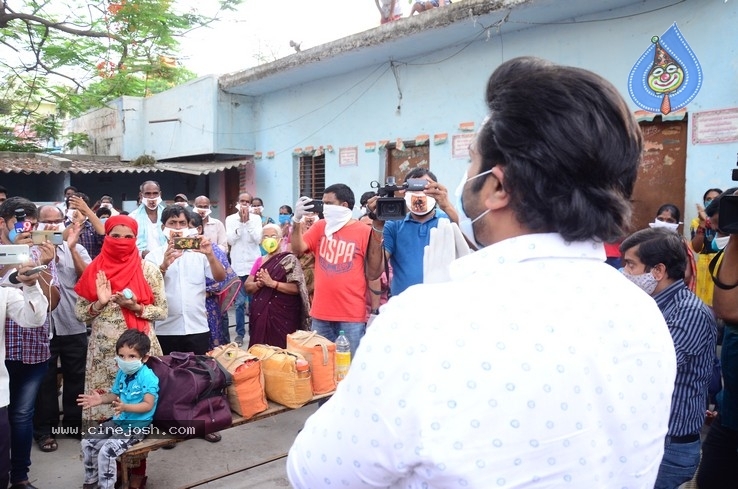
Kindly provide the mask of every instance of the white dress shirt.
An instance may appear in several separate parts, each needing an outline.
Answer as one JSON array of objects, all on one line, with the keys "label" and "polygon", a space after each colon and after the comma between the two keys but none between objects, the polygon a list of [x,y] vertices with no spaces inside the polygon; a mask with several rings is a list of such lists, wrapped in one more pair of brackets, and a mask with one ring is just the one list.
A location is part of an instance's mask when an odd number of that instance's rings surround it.
[{"label": "white dress shirt", "polygon": [[664,450],[676,364],[673,344],[667,327],[653,299],[604,262],[604,245],[592,242],[565,243],[559,234],[536,234],[505,240],[452,263],[452,282],[413,286],[387,303],[365,335],[348,374],[330,400],[309,418],[288,454],[287,471],[293,487],[490,488],[652,488]]},{"label": "white dress shirt", "polygon": [[10,318],[23,327],[40,327],[46,323],[48,303],[38,284],[31,287],[23,285],[21,289],[10,287],[0,287],[0,408],[8,406],[10,398],[9,383],[9,377],[5,362],[6,353],[5,346],[5,331],[6,317]]},{"label": "white dress shirt", "polygon": [[230,252],[230,258],[232,267],[236,274],[241,277],[249,275],[256,259],[260,257],[261,253],[259,245],[262,237],[262,226],[261,219],[257,216],[251,215],[248,221],[243,224],[240,220],[239,212],[226,217],[225,223],[228,243],[231,247]]},{"label": "white dress shirt", "polygon": [[[208,332],[207,314],[205,305],[206,295],[206,278],[213,278],[211,269],[206,255],[195,251],[185,250],[167,269],[164,275],[164,283],[168,306],[168,315],[167,319],[155,322],[155,331],[157,335],[187,335]],[[163,263],[164,256],[167,246],[162,246],[151,251],[145,259],[159,266]]]}]

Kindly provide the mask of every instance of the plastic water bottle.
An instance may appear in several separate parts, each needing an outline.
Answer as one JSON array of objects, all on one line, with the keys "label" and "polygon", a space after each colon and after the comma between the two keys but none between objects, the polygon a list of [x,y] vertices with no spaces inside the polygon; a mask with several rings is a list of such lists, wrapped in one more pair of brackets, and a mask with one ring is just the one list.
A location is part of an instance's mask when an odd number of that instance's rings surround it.
[{"label": "plastic water bottle", "polygon": [[341,330],[335,342],[336,346],[336,381],[339,382],[344,379],[348,372],[351,361],[351,355],[350,344],[343,330]]}]

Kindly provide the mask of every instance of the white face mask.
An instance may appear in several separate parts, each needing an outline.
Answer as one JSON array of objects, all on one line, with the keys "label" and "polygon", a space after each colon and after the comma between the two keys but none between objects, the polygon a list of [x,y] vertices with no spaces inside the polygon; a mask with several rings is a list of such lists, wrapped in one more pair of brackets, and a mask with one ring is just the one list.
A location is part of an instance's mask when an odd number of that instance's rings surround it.
[{"label": "white face mask", "polygon": [[436,204],[436,200],[432,197],[426,195],[422,192],[406,192],[404,198],[407,207],[411,213],[420,216],[426,215],[432,211]]},{"label": "white face mask", "polygon": [[722,237],[715,237],[712,242],[713,244],[713,249],[714,251],[718,251],[722,249],[727,245],[729,240],[730,240],[730,235]]},{"label": "white face mask", "polygon": [[212,212],[211,208],[210,207],[206,208],[208,209],[196,208],[197,213],[204,219],[206,219]]},{"label": "white face mask", "polygon": [[263,206],[251,206],[250,211],[251,213],[260,214],[263,212]]},{"label": "white face mask", "polygon": [[36,230],[41,231],[45,230],[50,231],[54,231],[58,230],[63,226],[60,224],[38,223],[36,227]]},{"label": "white face mask", "polygon": [[468,176],[468,169],[465,173],[460,183],[455,192],[456,202],[456,209],[459,216],[459,227],[465,237],[479,249],[485,247],[476,240],[473,228],[473,224],[491,211],[488,209],[481,213],[480,215],[473,219],[467,216],[463,208],[463,202],[462,198],[464,189],[467,183],[475,179],[491,173],[492,169],[483,172],[478,174],[470,178]]},{"label": "white face mask", "polygon": [[157,208],[162,201],[161,197],[157,197],[156,199],[144,199],[145,206],[150,209],[153,210]]},{"label": "white face mask", "polygon": [[168,241],[172,239],[172,232],[177,237],[189,237],[198,235],[196,228],[176,229],[171,228],[167,227],[164,227],[162,232]]},{"label": "white face mask", "polygon": [[113,208],[112,204],[105,202],[100,204],[100,207],[105,208],[111,209]]},{"label": "white face mask", "polygon": [[350,208],[338,205],[325,204],[324,207],[323,213],[326,223],[325,232],[325,236],[331,238],[333,234],[341,229],[352,217],[353,214]]},{"label": "white face mask", "polygon": [[649,224],[649,228],[664,228],[674,232],[678,232],[677,231],[678,226],[683,223],[671,223],[663,221],[656,219],[655,221]]},{"label": "white face mask", "polygon": [[186,202],[175,202],[175,206],[176,205],[183,207],[188,207],[188,203]]},{"label": "white face mask", "polygon": [[627,271],[623,270],[623,275],[640,288],[650,296],[654,291],[659,281],[655,278],[651,272],[648,272],[636,275],[630,275]]}]

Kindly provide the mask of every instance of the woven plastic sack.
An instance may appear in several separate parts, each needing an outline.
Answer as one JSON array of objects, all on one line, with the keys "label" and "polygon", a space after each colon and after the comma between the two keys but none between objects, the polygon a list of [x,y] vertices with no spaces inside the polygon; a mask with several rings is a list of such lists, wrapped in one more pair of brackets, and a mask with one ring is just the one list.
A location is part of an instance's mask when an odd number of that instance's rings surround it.
[{"label": "woven plastic sack", "polygon": [[312,384],[314,394],[324,394],[332,392],[336,390],[335,369],[335,358],[336,344],[313,331],[305,331],[299,330],[291,334],[287,334],[286,341],[287,350],[301,354],[310,363]]},{"label": "woven plastic sack", "polygon": [[257,344],[250,347],[249,352],[261,360],[266,395],[268,399],[293,409],[301,407],[313,398],[312,386],[310,378],[299,378],[297,374],[296,361],[304,358],[301,354],[272,346]]},{"label": "woven plastic sack", "polygon": [[265,411],[268,407],[264,386],[264,379],[259,359],[241,348],[235,342],[217,347],[207,354],[212,357],[224,368],[232,374],[232,383],[227,389],[227,393],[230,409],[243,417],[248,419],[261,412]]}]

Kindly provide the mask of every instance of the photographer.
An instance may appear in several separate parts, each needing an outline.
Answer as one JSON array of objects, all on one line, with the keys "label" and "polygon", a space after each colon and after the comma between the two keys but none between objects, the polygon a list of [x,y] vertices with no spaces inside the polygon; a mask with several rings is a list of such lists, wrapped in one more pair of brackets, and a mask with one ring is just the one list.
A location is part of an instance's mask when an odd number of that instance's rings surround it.
[{"label": "photographer", "polygon": [[[446,217],[458,224],[458,214],[448,198],[448,191],[444,186],[438,183],[435,175],[427,169],[418,167],[410,171],[406,177],[406,183],[412,179],[421,179],[427,182],[423,191],[403,190],[406,207],[408,211],[403,220],[382,220],[376,219],[377,202],[381,197],[371,198],[367,204],[369,215],[373,218],[372,229],[375,238],[382,236],[385,256],[393,268],[393,275],[390,285],[391,295],[398,295],[410,286],[423,282],[423,252],[430,239],[430,230],[438,226],[439,218]],[[370,261],[369,266],[383,268],[381,264]],[[375,258],[381,262],[381,254]]]},{"label": "photographer", "polygon": [[[718,396],[718,415],[712,422],[707,436],[702,445],[702,457],[697,475],[697,481],[700,489],[738,487],[738,472],[735,468],[738,460],[738,239],[729,239],[722,253],[717,255],[710,265],[715,267],[711,272],[715,286],[713,296],[713,307],[716,316],[724,321],[725,326],[722,341],[721,360],[723,376],[723,389]],[[729,222],[725,214],[722,222],[718,221],[718,227],[724,231],[726,227],[734,223]],[[726,197],[732,197],[734,189],[730,189],[719,196],[721,202]],[[719,204],[722,211],[723,202]]]}]

